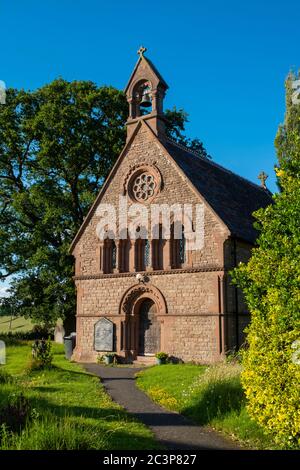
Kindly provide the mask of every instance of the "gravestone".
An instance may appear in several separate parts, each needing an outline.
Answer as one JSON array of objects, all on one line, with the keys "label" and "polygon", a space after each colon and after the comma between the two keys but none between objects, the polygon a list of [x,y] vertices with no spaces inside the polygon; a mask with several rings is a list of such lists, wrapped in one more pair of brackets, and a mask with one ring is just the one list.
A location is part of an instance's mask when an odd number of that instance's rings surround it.
[{"label": "gravestone", "polygon": [[102,318],[95,324],[94,337],[94,349],[97,351],[113,351],[114,328],[114,324],[106,318]]},{"label": "gravestone", "polygon": [[6,347],[4,341],[0,340],[0,365],[5,365],[6,363]]},{"label": "gravestone", "polygon": [[63,344],[64,342],[65,330],[61,322],[57,322],[54,332],[54,340],[56,343]]}]

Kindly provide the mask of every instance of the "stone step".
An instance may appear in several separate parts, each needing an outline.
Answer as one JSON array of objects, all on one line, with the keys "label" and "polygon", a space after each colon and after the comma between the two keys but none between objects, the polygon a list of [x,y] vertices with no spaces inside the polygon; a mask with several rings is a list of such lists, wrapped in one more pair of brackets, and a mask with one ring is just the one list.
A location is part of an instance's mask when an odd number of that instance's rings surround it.
[{"label": "stone step", "polygon": [[136,356],[138,357],[134,360],[134,364],[139,364],[152,365],[156,364],[156,360],[155,356]]}]

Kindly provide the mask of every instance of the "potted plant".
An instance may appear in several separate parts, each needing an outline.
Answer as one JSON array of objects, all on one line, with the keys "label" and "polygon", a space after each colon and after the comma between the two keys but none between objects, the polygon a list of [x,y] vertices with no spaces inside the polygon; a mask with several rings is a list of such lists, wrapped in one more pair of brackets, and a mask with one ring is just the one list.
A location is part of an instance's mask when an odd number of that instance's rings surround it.
[{"label": "potted plant", "polygon": [[158,365],[165,364],[168,358],[168,354],[164,352],[158,352],[158,354],[157,352],[155,356],[156,358],[156,362]]},{"label": "potted plant", "polygon": [[110,365],[108,364],[112,364],[116,355],[116,353],[106,353],[103,357],[105,364]]}]

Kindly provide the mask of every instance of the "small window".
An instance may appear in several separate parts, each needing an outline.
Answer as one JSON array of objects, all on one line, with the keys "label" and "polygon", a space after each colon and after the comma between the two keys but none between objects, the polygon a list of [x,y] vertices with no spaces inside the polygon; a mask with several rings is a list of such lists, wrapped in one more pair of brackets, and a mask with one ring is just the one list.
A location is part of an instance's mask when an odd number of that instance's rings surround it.
[{"label": "small window", "polygon": [[104,240],[103,247],[103,273],[108,274],[112,273],[117,264],[116,255],[116,246],[115,241],[107,238]]},{"label": "small window", "polygon": [[135,267],[136,271],[145,271],[147,266],[146,244],[146,240],[142,239],[136,239],[135,244]]},{"label": "small window", "polygon": [[129,272],[129,251],[130,247],[129,240],[127,239],[121,239],[119,242],[119,268],[120,272]]},{"label": "small window", "polygon": [[112,243],[112,269],[115,269],[117,266],[117,254],[116,245],[114,241]]},{"label": "small window", "polygon": [[178,254],[179,258],[179,264],[183,265],[186,261],[186,241],[184,233],[184,226],[182,226],[182,238],[178,240],[179,244],[178,248],[179,252]]},{"label": "small window", "polygon": [[145,240],[144,253],[144,264],[146,270],[149,265],[150,265],[150,245],[149,240]]},{"label": "small window", "polygon": [[153,269],[155,270],[159,270],[163,269],[163,245],[164,247],[163,235],[162,224],[159,224],[159,227],[158,238],[152,240],[152,249]]},{"label": "small window", "polygon": [[171,264],[172,268],[181,268],[186,261],[186,240],[184,234],[184,226],[175,226],[176,222],[171,225]]}]

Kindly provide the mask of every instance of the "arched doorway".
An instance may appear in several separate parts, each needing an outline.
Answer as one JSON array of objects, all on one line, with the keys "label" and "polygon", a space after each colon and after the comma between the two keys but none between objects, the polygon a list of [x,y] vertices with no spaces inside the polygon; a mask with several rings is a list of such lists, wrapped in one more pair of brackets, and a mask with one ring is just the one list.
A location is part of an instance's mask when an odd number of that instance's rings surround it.
[{"label": "arched doorway", "polygon": [[138,307],[138,323],[139,327],[138,340],[138,355],[152,355],[156,353],[160,350],[160,322],[157,317],[156,305],[152,299],[147,298],[143,299]]},{"label": "arched doorway", "polygon": [[161,350],[161,332],[162,316],[167,313],[167,305],[163,295],[157,288],[149,284],[136,284],[127,290],[123,296],[120,303],[120,313],[122,317],[120,332],[120,350],[124,352],[125,358],[130,361],[135,359],[140,355],[153,355]]}]

